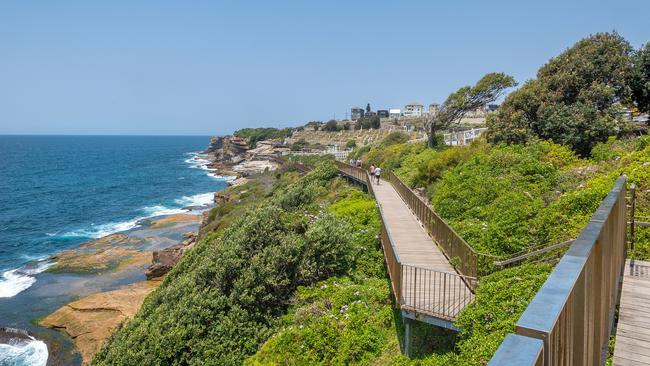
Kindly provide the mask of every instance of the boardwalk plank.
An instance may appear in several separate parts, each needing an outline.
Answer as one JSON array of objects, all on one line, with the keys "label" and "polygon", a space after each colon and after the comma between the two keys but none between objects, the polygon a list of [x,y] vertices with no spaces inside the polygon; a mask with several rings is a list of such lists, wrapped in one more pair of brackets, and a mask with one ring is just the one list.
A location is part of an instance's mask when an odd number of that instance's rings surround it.
[{"label": "boardwalk plank", "polygon": [[650,277],[648,277],[648,270],[650,263],[636,260],[632,262],[627,260],[625,269],[619,309],[619,319],[617,325],[613,364],[622,366],[631,365],[650,365],[650,310]]},{"label": "boardwalk plank", "polygon": [[[383,181],[380,185],[373,183],[373,190],[377,201],[382,211],[384,220],[402,264],[450,274],[458,275],[440,249],[434,242],[420,222],[390,183]],[[403,287],[405,302],[404,306],[416,312],[423,311],[433,315],[440,312],[453,320],[463,308],[473,300],[473,296],[464,283],[457,276],[456,283],[446,284],[447,293],[443,296],[440,292],[443,287],[444,279],[438,276],[432,279],[425,275],[418,278],[413,283],[414,275],[406,272],[403,279],[405,284]],[[414,295],[417,295],[417,301],[413,302]]]}]

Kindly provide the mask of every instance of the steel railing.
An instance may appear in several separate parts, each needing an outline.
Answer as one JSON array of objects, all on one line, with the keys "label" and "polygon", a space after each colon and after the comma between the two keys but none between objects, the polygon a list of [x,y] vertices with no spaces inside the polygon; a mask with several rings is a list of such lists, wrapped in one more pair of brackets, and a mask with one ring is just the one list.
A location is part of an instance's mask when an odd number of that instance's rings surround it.
[{"label": "steel railing", "polygon": [[[381,231],[380,239],[395,300],[402,309],[430,315],[447,320],[454,320],[463,308],[473,300],[472,289],[476,288],[477,282],[476,277],[437,271],[430,269],[409,265],[401,263],[393,238],[384,220],[384,215],[381,205],[378,205],[380,213]],[[336,165],[340,172],[358,182],[367,186],[369,194],[374,197],[373,185],[369,173],[365,169],[336,161]]]},{"label": "steel railing", "polygon": [[401,282],[401,304],[403,309],[434,315],[439,318],[450,320],[454,320],[465,306],[472,302],[474,297],[469,284],[476,285],[476,279],[459,275],[455,273],[449,273],[408,265],[402,265]]},{"label": "steel railing", "polygon": [[515,341],[503,342],[489,365],[513,364],[517,360],[527,359],[532,361],[519,364],[526,365],[540,364],[540,356],[545,366],[566,365],[602,365],[605,361],[616,304],[618,303],[619,287],[626,255],[626,177],[621,175],[616,181],[613,188],[603,201],[587,225],[562,258],[517,322],[515,329],[518,336],[542,340],[542,354],[533,358],[532,352],[538,352],[531,348],[517,347]]},{"label": "steel railing", "polygon": [[440,248],[450,261],[450,262],[460,274],[470,277],[478,277],[478,262],[479,254],[438,215],[431,208],[425,201],[392,172],[388,172],[387,178],[405,202]]}]

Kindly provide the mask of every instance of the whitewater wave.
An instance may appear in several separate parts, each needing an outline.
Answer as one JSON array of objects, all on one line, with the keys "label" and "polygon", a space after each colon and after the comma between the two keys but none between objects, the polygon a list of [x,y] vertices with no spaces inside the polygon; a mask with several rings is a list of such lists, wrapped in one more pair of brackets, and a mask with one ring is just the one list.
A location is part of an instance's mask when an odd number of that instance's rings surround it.
[{"label": "whitewater wave", "polygon": [[191,196],[183,196],[182,198],[174,200],[176,203],[184,207],[193,206],[205,206],[210,205],[213,201],[214,197],[214,193],[202,193],[204,194],[199,194]]},{"label": "whitewater wave", "polygon": [[236,176],[225,176],[219,175],[215,173],[216,174],[209,175],[217,179],[226,181],[226,182],[234,180],[238,177]]},{"label": "whitewater wave", "polygon": [[139,222],[146,217],[139,217],[130,220],[119,222],[115,222],[104,224],[100,224],[98,225],[92,224],[87,228],[67,232],[59,236],[63,238],[89,238],[96,239],[119,232],[127,231],[141,226]]},{"label": "whitewater wave", "polygon": [[0,365],[31,366],[43,366],[47,364],[48,354],[48,350],[47,345],[43,342],[30,337],[30,340],[16,340],[6,344],[0,343]]},{"label": "whitewater wave", "polygon": [[209,171],[213,171],[217,169],[207,167],[212,161],[208,155],[203,154],[196,152],[186,153],[191,156],[183,161],[191,166],[190,167],[194,168]]},{"label": "whitewater wave", "polygon": [[209,192],[191,196],[187,196],[174,200],[175,205],[171,207],[163,205],[146,206],[141,209],[142,215],[126,221],[96,225],[92,223],[90,227],[67,232],[57,237],[65,238],[84,238],[97,239],[109,235],[134,229],[142,226],[144,220],[156,217],[170,215],[185,213],[190,211],[184,207],[209,207],[213,202],[214,193]]},{"label": "whitewater wave", "polygon": [[186,154],[191,156],[184,161],[188,164],[193,168],[203,170],[208,172],[206,175],[221,181],[231,181],[237,178],[236,176],[224,176],[216,173],[217,169],[207,166],[213,161],[210,155],[205,154],[197,152],[191,152]]},{"label": "whitewater wave", "polygon": [[46,270],[54,264],[54,262],[48,261],[41,261],[19,268],[3,272],[0,278],[0,298],[7,298],[12,297],[32,286],[36,281],[34,276]]}]

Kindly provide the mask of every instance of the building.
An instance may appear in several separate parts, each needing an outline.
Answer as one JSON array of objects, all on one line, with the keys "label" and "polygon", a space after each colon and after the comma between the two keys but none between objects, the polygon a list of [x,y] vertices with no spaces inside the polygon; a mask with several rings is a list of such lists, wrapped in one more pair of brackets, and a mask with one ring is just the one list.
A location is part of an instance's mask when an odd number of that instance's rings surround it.
[{"label": "building", "polygon": [[351,120],[355,121],[359,119],[364,117],[365,113],[365,111],[363,108],[357,107],[352,107],[351,110]]},{"label": "building", "polygon": [[405,116],[403,117],[421,117],[423,113],[424,109],[423,105],[417,102],[412,102],[410,103],[405,105],[404,111],[403,115]]},{"label": "building", "polygon": [[465,115],[466,118],[484,118],[485,116],[486,106],[481,106],[483,107],[479,107],[474,110],[468,111]]},{"label": "building", "polygon": [[365,117],[372,117],[378,115],[374,112],[372,111],[368,111],[365,113]]},{"label": "building", "polygon": [[388,118],[389,116],[389,111],[387,110],[379,110],[378,109],[377,114],[380,118]]},{"label": "building", "polygon": [[392,108],[390,109],[389,110],[389,117],[397,119],[401,117],[401,110],[397,108]]},{"label": "building", "polygon": [[437,103],[431,103],[428,108],[428,114],[431,116],[437,114],[440,109],[440,105]]}]

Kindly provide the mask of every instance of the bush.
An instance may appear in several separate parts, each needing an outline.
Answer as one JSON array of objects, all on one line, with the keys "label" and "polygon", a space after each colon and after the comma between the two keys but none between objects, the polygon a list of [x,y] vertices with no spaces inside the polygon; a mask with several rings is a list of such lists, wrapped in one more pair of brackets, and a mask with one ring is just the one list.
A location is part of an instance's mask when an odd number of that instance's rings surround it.
[{"label": "bush", "polygon": [[340,130],[337,121],[333,120],[329,120],[323,127],[323,131],[335,132]]},{"label": "bush", "polygon": [[235,131],[233,135],[239,137],[247,139],[250,146],[255,147],[258,141],[261,141],[271,139],[282,139],[286,137],[290,137],[294,131],[290,128],[279,129],[275,128],[246,128]]},{"label": "bush", "polygon": [[293,293],[297,288],[332,276],[343,275],[352,270],[353,259],[350,254],[351,224],[328,213],[311,216],[305,211],[317,210],[318,191],[329,195],[328,184],[336,184],[334,167],[331,163],[322,165],[306,176],[285,188],[278,187],[271,197],[236,220],[221,233],[209,234],[191,250],[167,276],[162,285],[149,296],[136,316],[119,330],[93,361],[96,365],[119,364],[198,364],[211,365],[240,364],[246,355],[252,354],[275,330],[279,317],[285,313]]},{"label": "bush", "polygon": [[408,142],[410,138],[408,134],[401,132],[392,132],[384,138],[381,142],[382,146],[390,146],[395,144],[399,144]]}]

